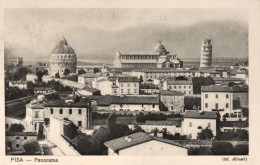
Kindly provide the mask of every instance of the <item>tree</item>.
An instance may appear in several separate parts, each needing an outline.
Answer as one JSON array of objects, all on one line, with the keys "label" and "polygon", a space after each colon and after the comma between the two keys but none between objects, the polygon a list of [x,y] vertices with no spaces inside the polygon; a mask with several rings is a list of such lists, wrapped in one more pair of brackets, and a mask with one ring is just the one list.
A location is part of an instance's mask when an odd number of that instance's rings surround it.
[{"label": "tree", "polygon": [[192,110],[194,106],[198,107],[201,106],[201,98],[197,97],[184,97],[184,109],[188,110]]},{"label": "tree", "polygon": [[11,132],[23,132],[25,129],[23,125],[21,124],[12,124],[9,130]]},{"label": "tree", "polygon": [[70,70],[66,68],[65,69],[63,74],[66,76],[68,76],[70,72]]},{"label": "tree", "polygon": [[38,82],[42,82],[42,78],[44,74],[43,73],[40,69],[38,72],[36,72]]},{"label": "tree", "polygon": [[203,77],[194,77],[192,78],[193,86],[193,93],[196,94],[201,94],[201,86],[215,85],[215,83],[213,79],[211,78],[213,77],[205,77],[207,78]]},{"label": "tree", "polygon": [[43,73],[43,75],[48,75],[48,70],[46,68]]},{"label": "tree", "polygon": [[143,77],[144,76],[140,75],[139,82],[140,84],[143,83]]},{"label": "tree", "polygon": [[234,147],[234,152],[233,150],[234,155],[248,155],[249,151],[249,147],[248,144],[239,144]]},{"label": "tree", "polygon": [[101,71],[97,68],[94,68],[94,73],[97,73]]},{"label": "tree", "polygon": [[96,151],[98,154],[102,154],[106,148],[103,143],[111,139],[110,138],[110,137],[108,128],[102,127],[100,127],[100,128],[94,131],[93,134],[92,138],[94,142],[94,145],[96,149]]},{"label": "tree", "polygon": [[249,109],[247,108],[242,108],[242,111],[243,117],[249,117]]},{"label": "tree", "polygon": [[233,145],[231,143],[227,142],[213,142],[213,144],[212,151],[214,155],[232,155],[233,153]]},{"label": "tree", "polygon": [[235,83],[233,82],[229,82],[228,85],[228,87],[234,87],[235,85]]},{"label": "tree", "polygon": [[55,76],[55,78],[60,78],[60,77],[59,73],[56,73]]},{"label": "tree", "polygon": [[207,129],[202,129],[201,132],[198,133],[197,139],[202,140],[208,140],[212,139],[214,135],[213,134],[211,129],[205,128]]},{"label": "tree", "polygon": [[78,75],[86,74],[86,71],[82,69],[78,70]]},{"label": "tree", "polygon": [[80,132],[80,133],[77,134],[75,139],[76,143],[76,147],[79,152],[83,155],[91,155],[95,153],[94,141],[93,141],[92,137]]},{"label": "tree", "polygon": [[176,80],[189,80],[185,77],[183,76],[179,76],[174,79]]}]

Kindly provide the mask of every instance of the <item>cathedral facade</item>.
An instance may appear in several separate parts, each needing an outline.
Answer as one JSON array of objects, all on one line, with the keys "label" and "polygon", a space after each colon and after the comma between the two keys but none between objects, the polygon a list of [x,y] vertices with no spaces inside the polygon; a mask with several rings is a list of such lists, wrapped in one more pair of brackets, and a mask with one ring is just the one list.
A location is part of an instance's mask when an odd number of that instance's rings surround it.
[{"label": "cathedral facade", "polygon": [[117,52],[116,55],[113,65],[117,68],[123,68],[127,67],[136,68],[182,68],[183,66],[183,61],[180,60],[175,53],[172,54],[166,50],[162,43],[159,41],[158,45],[156,45],[152,52],[134,52],[136,53],[128,52],[124,53],[120,52]]},{"label": "cathedral facade", "polygon": [[75,53],[73,49],[69,46],[65,38],[64,37],[54,49],[53,48],[52,54],[50,57],[50,74],[51,76],[55,76],[58,72],[60,77],[63,77],[66,69],[69,70],[69,73],[76,73],[77,62],[77,58]]}]

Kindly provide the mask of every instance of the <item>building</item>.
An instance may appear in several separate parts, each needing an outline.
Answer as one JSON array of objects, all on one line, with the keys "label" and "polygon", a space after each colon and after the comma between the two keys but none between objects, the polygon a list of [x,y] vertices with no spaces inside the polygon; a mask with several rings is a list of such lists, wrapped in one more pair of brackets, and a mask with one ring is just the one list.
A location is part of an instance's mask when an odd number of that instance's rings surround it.
[{"label": "building", "polygon": [[211,129],[214,136],[216,136],[216,127],[217,113],[215,112],[211,112],[203,111],[199,112],[194,110],[190,111],[186,111],[184,115],[184,119],[182,124],[183,134],[188,136],[187,137],[187,138],[192,139],[197,139],[197,136],[199,132],[201,132],[202,129],[207,129],[205,128]]},{"label": "building", "polygon": [[73,49],[69,46],[65,38],[64,37],[54,49],[53,48],[52,54],[50,57],[50,74],[51,76],[55,76],[56,73],[59,73],[59,76],[62,77],[64,76],[64,72],[66,68],[67,69],[69,70],[69,73],[76,73],[77,62],[77,58],[75,53]]},{"label": "building", "polygon": [[133,134],[123,137],[105,142],[104,144],[108,149],[108,155],[111,156],[187,156],[188,154],[188,150],[180,144],[172,141],[172,140],[163,139],[158,137],[154,137],[150,136],[145,133],[141,132]]},{"label": "building", "polygon": [[4,133],[6,134],[6,152],[9,153],[16,151],[16,153],[23,153],[24,151],[24,145],[37,140],[37,133],[35,132],[8,132]]},{"label": "building", "polygon": [[101,93],[99,89],[93,88],[87,88],[83,89],[79,89],[74,93],[77,95],[83,97],[93,95],[101,95]]},{"label": "building", "polygon": [[95,88],[99,89],[101,91],[101,95],[118,95],[118,86],[108,78],[106,77],[101,77],[94,79],[94,81],[92,83],[92,87]]},{"label": "building", "polygon": [[23,57],[17,57],[17,60],[16,65],[19,66],[23,66]]},{"label": "building", "polygon": [[116,55],[114,62],[114,67],[119,68],[131,67],[134,68],[182,68],[183,66],[183,61],[182,61],[178,58],[176,53],[171,54],[165,49],[164,44],[163,46],[160,40],[158,44],[159,45],[156,45],[153,51],[154,52],[124,52],[126,53],[121,52],[117,52]]},{"label": "building", "polygon": [[152,69],[143,71],[144,73],[143,77],[143,81],[146,82],[150,80],[154,80],[159,78],[159,79],[163,77],[177,77],[181,76],[186,77],[193,77],[194,75],[194,71],[190,70],[176,69],[177,70],[161,69]]},{"label": "building", "polygon": [[193,85],[192,81],[188,80],[174,80],[166,79],[165,81],[164,79],[163,86],[163,90],[169,90],[183,93],[186,96],[192,96],[193,94]]},{"label": "building", "polygon": [[160,111],[159,106],[159,101],[160,103],[159,97],[142,95],[138,95],[140,96],[94,96],[86,97],[92,101],[92,109],[95,110],[109,112],[138,112],[136,113],[143,112],[158,112]]},{"label": "building", "polygon": [[77,100],[71,97],[69,97],[64,99],[60,100],[54,102],[46,103],[44,107],[44,118],[50,119],[50,117],[63,118],[61,119],[66,118],[71,121],[77,126],[81,129],[91,129],[92,127],[92,111],[90,107],[90,100],[85,98],[83,98],[77,101]]},{"label": "building", "polygon": [[9,81],[9,87],[18,87],[20,89],[27,89],[27,82],[25,81]]},{"label": "building", "polygon": [[89,86],[87,87],[92,87],[92,83],[97,77],[97,75],[93,73],[88,73],[90,74],[86,74],[80,75],[78,77],[78,83],[80,83]]},{"label": "building", "polygon": [[212,59],[212,50],[211,39],[204,39],[201,46],[201,52],[200,63],[200,67],[211,67]]},{"label": "building", "polygon": [[35,84],[38,79],[37,75],[33,74],[27,74],[26,76],[26,80],[27,82],[30,81],[34,83]]},{"label": "building", "polygon": [[116,86],[119,87],[114,89],[114,90],[118,90],[118,95],[139,95],[139,81],[137,77],[129,77],[125,76],[127,77],[118,77],[116,81],[115,88]]},{"label": "building", "polygon": [[179,92],[166,90],[162,90],[160,93],[161,106],[160,109],[162,111],[171,111],[175,113],[183,113],[184,109],[184,94]]},{"label": "building", "polygon": [[[248,87],[226,87],[218,85],[211,85],[209,86],[202,86],[201,91],[201,103],[202,111],[217,111],[221,114],[221,118],[223,115],[227,114],[231,116],[236,113],[236,114],[239,113],[241,117],[241,108],[244,107],[248,107]],[[236,111],[239,110],[240,108],[240,111]]]},{"label": "building", "polygon": [[55,90],[53,88],[49,87],[35,87],[34,90],[35,95],[39,94],[50,93],[51,92],[55,92]]}]

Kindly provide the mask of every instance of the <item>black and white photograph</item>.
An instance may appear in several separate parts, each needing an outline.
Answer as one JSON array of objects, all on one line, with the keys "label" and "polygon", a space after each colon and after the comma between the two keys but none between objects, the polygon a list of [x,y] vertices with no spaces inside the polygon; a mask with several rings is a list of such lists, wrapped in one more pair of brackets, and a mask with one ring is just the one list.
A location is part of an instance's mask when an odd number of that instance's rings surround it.
[{"label": "black and white photograph", "polygon": [[[41,156],[167,156],[171,157],[180,156],[241,156],[237,159],[243,159],[249,155],[249,126],[249,102],[249,35],[249,9],[231,8],[4,8],[4,32],[4,108],[5,116],[1,118],[5,121],[5,156],[37,156],[40,162]],[[45,161],[56,162],[56,158],[51,157]]]}]

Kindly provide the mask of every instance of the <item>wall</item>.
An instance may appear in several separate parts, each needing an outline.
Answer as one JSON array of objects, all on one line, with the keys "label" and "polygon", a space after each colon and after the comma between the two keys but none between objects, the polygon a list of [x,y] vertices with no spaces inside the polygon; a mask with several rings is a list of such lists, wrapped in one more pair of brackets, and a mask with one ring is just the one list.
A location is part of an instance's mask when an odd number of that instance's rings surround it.
[{"label": "wall", "polygon": [[75,150],[73,146],[72,146],[60,135],[63,135],[63,119],[62,119],[51,117],[50,120],[50,125],[49,129],[48,140],[55,144],[65,155],[72,156],[79,156],[80,154]]},{"label": "wall", "polygon": [[185,94],[183,95],[189,96],[193,95],[193,85],[189,84],[190,85],[185,84],[181,85],[180,84],[176,85],[172,84],[168,84],[167,89],[172,90],[170,91],[175,91],[180,92]]},{"label": "wall", "polygon": [[120,96],[121,95],[138,95],[139,93],[139,83],[137,82],[118,82],[116,83],[119,88],[118,92]]},{"label": "wall", "polygon": [[[23,145],[37,140],[37,136],[10,136],[6,136],[6,143],[9,144],[7,143],[11,142],[12,150],[13,151],[22,151],[23,149]],[[16,147],[16,144],[19,144],[19,147]],[[24,139],[24,137],[28,138],[26,139]],[[18,138],[20,139],[15,139]]]},{"label": "wall", "polygon": [[[204,129],[207,127],[208,127],[208,123],[210,123],[210,129],[214,132],[212,132],[215,137],[216,135],[216,119],[202,119],[188,118],[184,118],[184,120],[182,126],[183,134],[188,136],[187,137],[188,139],[190,133],[191,135],[191,139],[197,139],[197,136],[198,132],[201,132],[201,129],[198,129],[199,126],[201,126],[203,130]],[[191,127],[190,124],[190,123],[192,123]]]},{"label": "wall", "polygon": [[[121,111],[160,111],[159,106],[159,104],[143,104],[144,105],[140,104],[111,104],[110,106],[110,110]],[[154,105],[154,107],[152,106]]]},{"label": "wall", "polygon": [[154,140],[147,142],[137,145],[124,149],[119,151],[119,155],[122,156],[184,156],[188,155],[188,150],[185,148],[180,147],[165,143]]},{"label": "wall", "polygon": [[163,105],[163,108],[162,106],[161,111],[164,107],[167,108],[168,111],[173,111],[178,113],[182,113],[184,109],[184,96],[180,96],[168,95],[161,95],[161,101]]}]

